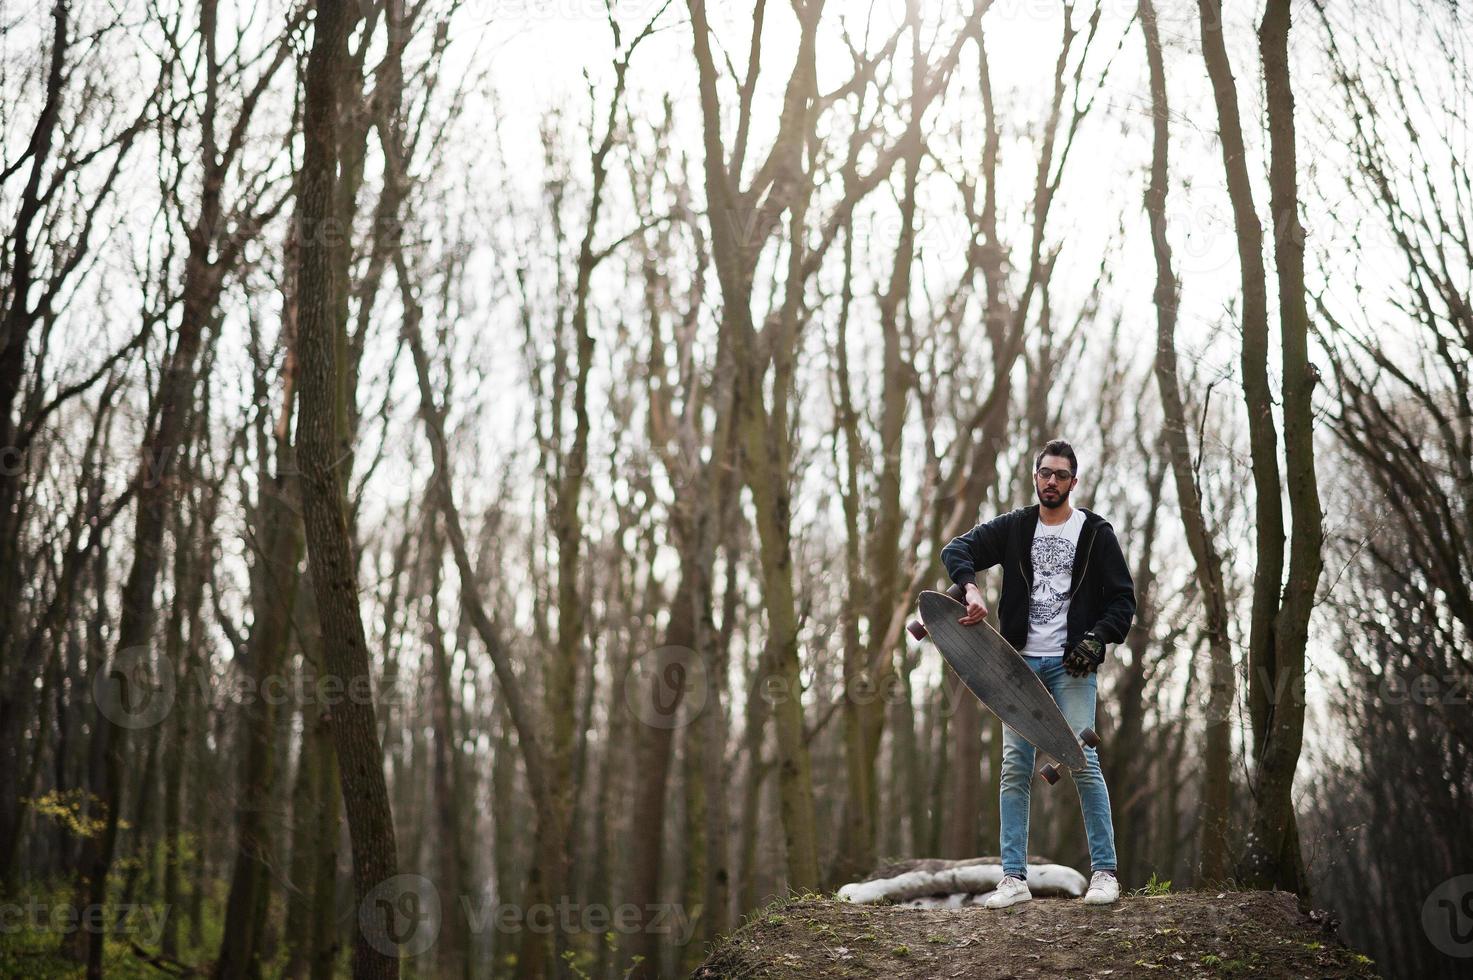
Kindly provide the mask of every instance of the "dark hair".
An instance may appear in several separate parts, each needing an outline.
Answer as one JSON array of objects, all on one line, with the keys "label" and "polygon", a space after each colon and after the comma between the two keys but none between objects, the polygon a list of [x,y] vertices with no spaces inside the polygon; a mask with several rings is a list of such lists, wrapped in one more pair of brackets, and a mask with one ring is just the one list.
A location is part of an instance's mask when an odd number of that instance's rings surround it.
[{"label": "dark hair", "polygon": [[1070,443],[1062,439],[1055,439],[1049,441],[1035,457],[1035,470],[1040,466],[1042,458],[1046,455],[1059,456],[1068,459],[1073,476],[1078,476],[1078,466],[1075,453]]}]

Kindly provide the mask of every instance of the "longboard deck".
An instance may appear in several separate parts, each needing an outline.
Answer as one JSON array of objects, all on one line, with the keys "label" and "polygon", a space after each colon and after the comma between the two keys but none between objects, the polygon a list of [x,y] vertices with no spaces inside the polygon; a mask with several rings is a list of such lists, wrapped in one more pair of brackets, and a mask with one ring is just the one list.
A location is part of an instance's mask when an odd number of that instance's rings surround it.
[{"label": "longboard deck", "polygon": [[965,606],[946,595],[932,591],[922,591],[919,603],[920,618],[947,662],[978,699],[1024,739],[1071,770],[1082,770],[1087,764],[1079,741],[1051,695],[1023,658],[987,621],[964,627],[958,621],[965,612]]}]

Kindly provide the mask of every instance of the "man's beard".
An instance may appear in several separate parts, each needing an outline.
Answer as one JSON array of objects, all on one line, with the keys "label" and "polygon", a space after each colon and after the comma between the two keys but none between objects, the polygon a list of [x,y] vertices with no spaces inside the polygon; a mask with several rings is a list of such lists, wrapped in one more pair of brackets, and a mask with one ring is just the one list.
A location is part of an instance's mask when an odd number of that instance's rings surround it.
[{"label": "man's beard", "polygon": [[1061,490],[1054,488],[1048,488],[1055,491],[1056,495],[1051,498],[1045,496],[1045,491],[1036,489],[1036,493],[1041,506],[1050,509],[1057,509],[1063,506],[1068,499],[1071,491],[1067,489]]}]

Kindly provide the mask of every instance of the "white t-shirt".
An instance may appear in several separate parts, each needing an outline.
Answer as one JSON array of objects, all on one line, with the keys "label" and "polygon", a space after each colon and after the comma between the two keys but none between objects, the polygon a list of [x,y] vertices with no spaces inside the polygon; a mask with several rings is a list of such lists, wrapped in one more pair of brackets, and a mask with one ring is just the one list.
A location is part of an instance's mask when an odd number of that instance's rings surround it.
[{"label": "white t-shirt", "polygon": [[1033,586],[1029,604],[1029,624],[1026,643],[1021,653],[1030,656],[1061,656],[1067,637],[1067,619],[1072,571],[1078,542],[1085,518],[1084,512],[1076,506],[1070,518],[1061,525],[1049,526],[1039,520],[1032,543],[1031,552],[1034,573]]}]

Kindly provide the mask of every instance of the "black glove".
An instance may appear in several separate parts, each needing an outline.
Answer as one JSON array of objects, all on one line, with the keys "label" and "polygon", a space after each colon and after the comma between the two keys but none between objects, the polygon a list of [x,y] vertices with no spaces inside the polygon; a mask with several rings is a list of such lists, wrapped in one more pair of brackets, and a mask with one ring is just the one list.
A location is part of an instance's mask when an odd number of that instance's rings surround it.
[{"label": "black glove", "polygon": [[1065,649],[1063,667],[1071,676],[1082,677],[1097,670],[1105,657],[1104,644],[1091,632],[1087,632],[1077,643]]}]

